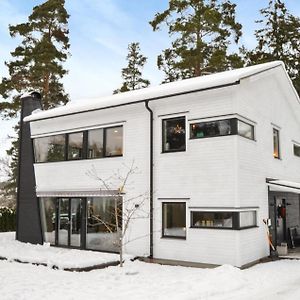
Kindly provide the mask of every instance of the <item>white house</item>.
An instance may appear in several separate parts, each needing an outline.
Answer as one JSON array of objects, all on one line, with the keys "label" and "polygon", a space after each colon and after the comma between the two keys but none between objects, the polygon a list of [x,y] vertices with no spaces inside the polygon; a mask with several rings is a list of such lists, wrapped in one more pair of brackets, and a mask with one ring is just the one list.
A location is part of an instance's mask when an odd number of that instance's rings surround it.
[{"label": "white house", "polygon": [[[285,70],[283,63],[278,61],[171,83],[93,100],[88,100],[45,111],[36,111],[23,120],[29,125],[35,155],[34,168],[36,194],[43,235],[42,240],[58,246],[65,246],[104,251],[116,251],[111,238],[117,236],[110,232],[96,219],[109,220],[115,193],[121,187],[116,183],[112,192],[103,190],[99,181],[89,175],[91,170],[104,179],[134,162],[139,171],[130,178],[131,187],[123,191],[122,201],[146,192],[149,196],[141,209],[149,212],[149,217],[133,219],[126,237],[132,241],[126,245],[125,252],[137,256],[168,260],[214,264],[231,264],[239,267],[256,261],[269,255],[269,244],[263,219],[271,219],[272,240],[275,245],[290,240],[290,231],[300,225],[300,106],[299,98]],[[296,240],[296,230],[293,234]]]}]

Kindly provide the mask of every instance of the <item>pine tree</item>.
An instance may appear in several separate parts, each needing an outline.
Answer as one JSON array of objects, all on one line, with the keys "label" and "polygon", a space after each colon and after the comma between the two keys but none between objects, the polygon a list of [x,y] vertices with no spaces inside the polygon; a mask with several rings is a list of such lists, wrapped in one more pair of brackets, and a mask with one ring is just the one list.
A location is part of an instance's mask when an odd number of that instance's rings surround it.
[{"label": "pine tree", "polygon": [[[13,118],[18,116],[21,104],[20,99],[20,95],[27,91],[33,90],[42,93],[43,107],[47,109],[58,105],[67,103],[69,99],[60,80],[67,72],[62,65],[66,60],[68,56],[69,43],[68,32],[68,20],[69,16],[64,6],[65,0],[48,0],[42,4],[34,7],[32,13],[28,18],[27,22],[13,26],[9,26],[9,31],[12,38],[19,36],[22,40],[21,44],[11,53],[12,60],[5,63],[8,68],[9,76],[2,78],[0,85],[0,93],[3,98],[0,103],[0,113],[3,118]],[[6,152],[11,156],[11,167],[12,169],[9,186],[10,191],[15,190],[17,173],[18,145],[18,140],[13,140],[11,149]],[[19,126],[15,127],[17,134]]]},{"label": "pine tree", "polygon": [[127,67],[122,69],[122,77],[124,81],[122,84],[121,88],[114,91],[113,94],[144,88],[150,85],[150,81],[142,78],[142,69],[147,61],[147,57],[143,56],[140,52],[140,48],[139,43],[130,43],[128,46],[128,54],[126,59],[128,63]]},{"label": "pine tree", "polygon": [[241,31],[242,25],[235,21],[235,5],[228,0],[224,1],[218,0],[170,0],[168,9],[155,15],[155,17],[150,23],[154,31],[159,30],[163,24],[167,24],[169,36],[174,36],[171,47],[163,51],[163,54],[158,57],[158,67],[165,72],[165,77],[164,82],[173,81],[182,78],[193,77],[224,70],[233,67],[242,65],[242,61],[236,53],[232,55],[228,54],[228,47],[231,42],[237,43],[242,33]]},{"label": "pine tree", "polygon": [[257,46],[254,50],[246,52],[247,64],[255,64],[277,60],[282,60],[285,64],[287,71],[293,82],[298,94],[300,94],[300,63],[299,65],[300,57],[300,18],[292,15],[287,9],[283,1],[277,0],[270,0],[267,8],[260,9],[260,13],[264,18],[255,22],[262,25],[261,29],[256,30],[255,34],[257,42]]}]

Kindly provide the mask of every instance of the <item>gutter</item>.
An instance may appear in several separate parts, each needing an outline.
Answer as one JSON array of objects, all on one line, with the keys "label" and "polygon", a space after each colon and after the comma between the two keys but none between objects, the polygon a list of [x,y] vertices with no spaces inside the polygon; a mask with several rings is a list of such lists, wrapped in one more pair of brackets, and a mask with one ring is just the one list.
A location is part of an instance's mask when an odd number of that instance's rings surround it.
[{"label": "gutter", "polygon": [[145,106],[148,111],[149,111],[150,115],[150,161],[149,159],[150,167],[150,254],[149,258],[153,258],[153,209],[153,185],[154,187],[153,180],[153,164],[154,160],[153,149],[154,140],[153,129],[153,112],[149,106],[149,100],[145,102]]}]

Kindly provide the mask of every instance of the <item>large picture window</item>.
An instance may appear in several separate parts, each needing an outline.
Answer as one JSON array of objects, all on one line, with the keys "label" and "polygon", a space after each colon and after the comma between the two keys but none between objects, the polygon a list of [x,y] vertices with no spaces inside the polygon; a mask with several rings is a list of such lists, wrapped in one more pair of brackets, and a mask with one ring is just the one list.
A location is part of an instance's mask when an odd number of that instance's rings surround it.
[{"label": "large picture window", "polygon": [[234,229],[236,230],[249,228],[256,227],[257,223],[256,211],[191,211],[191,228],[206,228],[229,229]]},{"label": "large picture window", "polygon": [[274,158],[275,158],[279,159],[280,157],[280,152],[279,135],[279,130],[278,130],[274,128],[273,129],[273,154]]},{"label": "large picture window", "polygon": [[35,162],[39,163],[42,162],[53,162],[58,161],[88,159],[107,157],[123,156],[123,126],[117,126],[106,128],[96,129],[80,132],[71,133],[35,138],[33,141],[35,156]]},{"label": "large picture window", "polygon": [[51,244],[55,244],[56,223],[56,205],[57,199],[55,198],[41,198],[40,201],[40,210],[42,229],[44,237],[44,241]]},{"label": "large picture window", "polygon": [[65,135],[61,134],[63,135],[56,135],[45,137],[38,138],[34,139],[34,143],[35,161],[38,162],[50,162],[61,161],[65,160]]},{"label": "large picture window", "polygon": [[106,251],[112,251],[119,252],[119,234],[122,227],[122,197],[96,197],[94,198],[87,198],[87,223],[86,246],[87,249]]},{"label": "large picture window", "polygon": [[162,137],[163,135],[163,152],[168,152],[185,151],[186,147],[186,134],[185,117],[177,117],[179,118],[164,119],[162,124],[163,130]]},{"label": "large picture window", "polygon": [[163,238],[164,237],[183,238],[184,240],[186,237],[186,206],[185,202],[171,203],[166,202],[162,204],[163,223],[162,234]]}]

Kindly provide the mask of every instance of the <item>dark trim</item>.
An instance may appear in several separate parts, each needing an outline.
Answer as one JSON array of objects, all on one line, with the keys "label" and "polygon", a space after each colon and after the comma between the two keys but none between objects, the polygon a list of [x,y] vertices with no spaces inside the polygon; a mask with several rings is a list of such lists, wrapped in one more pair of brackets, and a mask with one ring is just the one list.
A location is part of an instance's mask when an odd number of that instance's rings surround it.
[{"label": "dark trim", "polygon": [[113,105],[108,106],[100,108],[90,109],[85,110],[76,112],[68,113],[63,114],[55,116],[41,118],[34,120],[28,121],[30,122],[34,122],[42,120],[57,118],[66,116],[71,115],[79,114],[89,112],[96,111],[113,108],[131,105],[143,103],[160,100],[172,97],[184,95],[211,90],[217,89],[224,88],[237,85],[240,84],[240,80],[231,83],[223,84],[205,88],[198,89],[182,92],[181,92],[165,95],[154,97],[147,98],[142,100],[138,100],[134,102],[124,103]]},{"label": "dark trim", "polygon": [[256,72],[246,76],[241,77],[240,79],[244,79],[249,78],[255,75],[259,75],[260,74],[276,68],[278,67],[282,67],[282,65],[280,64],[277,65],[272,67],[259,71]]},{"label": "dark trim", "polygon": [[149,112],[149,118],[150,124],[149,122],[150,130],[150,135],[149,133],[150,141],[149,165],[150,181],[149,183],[150,187],[150,193],[149,197],[150,205],[150,216],[149,214],[150,220],[150,253],[149,257],[153,259],[153,222],[154,224],[153,215],[153,202],[154,182],[154,169],[153,171],[154,165],[154,140],[153,119],[153,112],[149,106],[149,102],[147,101],[146,100],[145,105],[146,108]]},{"label": "dark trim", "polygon": [[239,231],[247,229],[255,228],[259,228],[259,226],[255,225],[251,226],[243,227],[236,228],[230,227],[231,228],[227,227],[217,227],[195,226],[191,226],[188,228],[193,229],[211,229],[224,230],[228,230]]},{"label": "dark trim", "polygon": [[[109,129],[118,128],[122,128],[122,132],[124,127],[123,125],[117,125],[117,126],[98,128],[91,129],[84,131],[79,131],[67,133],[63,133],[57,134],[58,135],[64,136],[64,158],[63,160],[51,161],[37,162],[34,156],[34,164],[38,164],[63,162],[72,161],[72,162],[77,161],[88,160],[99,159],[115,157],[122,157],[123,155],[124,146],[123,148],[124,140],[123,138],[122,141],[122,154],[106,156],[106,152],[107,130]],[[94,130],[103,130],[103,156],[101,157],[89,158],[88,155],[88,133]],[[69,158],[69,135],[72,134],[79,134],[77,133],[81,133],[83,134],[82,145],[82,157],[80,158],[73,159]],[[46,135],[44,136],[32,138],[32,142],[34,146],[34,140],[37,139],[51,137],[56,135]],[[35,147],[34,150],[35,152]]]},{"label": "dark trim", "polygon": [[[275,182],[269,181],[266,182],[273,185],[275,185],[283,187],[295,189],[300,190],[300,188],[296,187],[294,187],[282,184],[279,184]],[[273,192],[272,190],[271,192]]]},{"label": "dark trim", "polygon": [[[180,115],[182,116],[178,116],[169,118],[165,118],[161,120],[162,140],[162,149],[161,153],[169,153],[182,152],[186,152],[187,140],[187,127],[186,116],[184,115]],[[184,149],[174,149],[166,150],[165,147],[165,133],[164,126],[165,122],[172,120],[183,119],[184,117],[185,129],[185,140]]]}]

